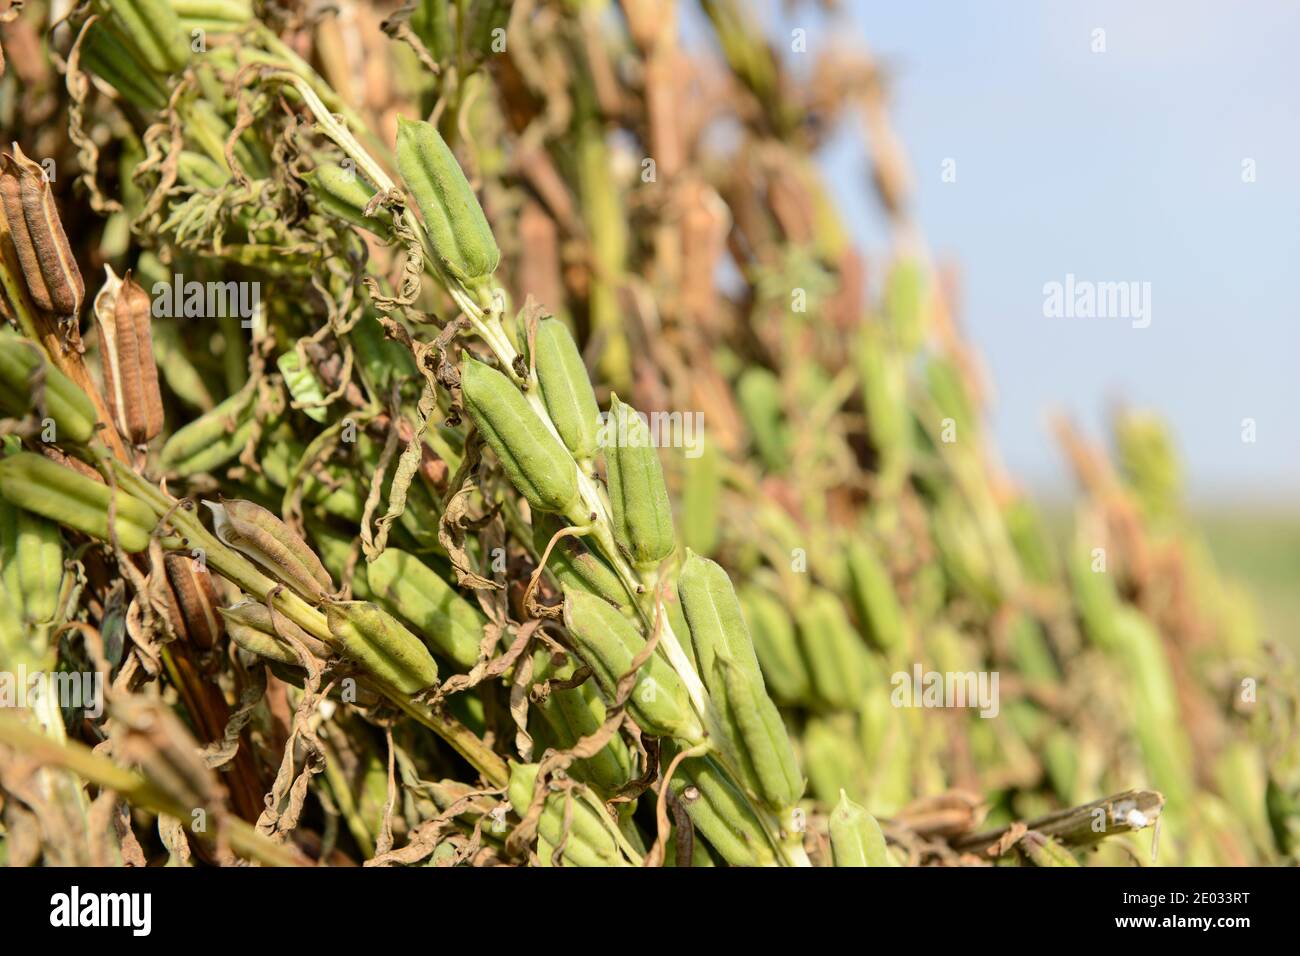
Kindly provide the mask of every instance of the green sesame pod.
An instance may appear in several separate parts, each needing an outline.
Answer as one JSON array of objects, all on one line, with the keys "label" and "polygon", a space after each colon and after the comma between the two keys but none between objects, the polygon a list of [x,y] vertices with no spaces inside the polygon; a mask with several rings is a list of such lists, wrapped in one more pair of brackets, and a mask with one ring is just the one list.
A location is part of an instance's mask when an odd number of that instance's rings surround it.
[{"label": "green sesame pod", "polygon": [[[247,600],[218,610],[224,620],[226,632],[237,645],[262,657],[292,666],[300,666],[299,659],[292,646],[284,639],[290,637],[304,645],[311,654],[322,661],[333,656],[332,649],[322,641],[309,634],[282,613],[277,613],[273,624],[270,609],[263,602]],[[283,637],[276,635],[276,628]]]},{"label": "green sesame pod", "polygon": [[543,834],[539,832],[537,835],[536,850],[537,856],[537,864],[539,868],[555,868],[554,858],[555,846],[549,842]]},{"label": "green sesame pod", "polygon": [[918,262],[908,259],[895,263],[889,273],[886,283],[884,302],[885,317],[890,326],[892,335],[899,344],[903,354],[909,355],[919,349],[926,333],[927,279],[923,266]]},{"label": "green sesame pod", "polygon": [[885,839],[878,822],[860,805],[850,800],[845,792],[841,789],[839,801],[829,817],[829,831],[834,863],[835,867],[881,867],[893,865],[889,856]]},{"label": "green sesame pod", "polygon": [[[7,598],[6,605],[14,609],[16,618],[21,618],[23,608],[22,593],[19,581],[18,551],[19,531],[19,518],[26,512],[0,497],[0,586],[4,591]],[[11,441],[16,443],[16,439],[11,438],[7,441],[0,438],[0,451]],[[13,631],[19,630],[16,622]]]},{"label": "green sesame pod", "polygon": [[933,626],[926,635],[926,653],[932,662],[934,669],[940,672],[963,672],[976,670],[980,666],[980,662],[970,643],[954,625],[944,620]]},{"label": "green sesame pod", "polygon": [[765,467],[772,472],[782,472],[788,467],[790,458],[789,451],[790,441],[789,430],[784,416],[780,382],[770,370],[755,366],[746,369],[737,382],[736,395],[740,410],[749,429],[751,439]]},{"label": "green sesame pod", "polygon": [[364,601],[326,602],[325,609],[328,630],[345,655],[361,664],[368,674],[383,684],[405,694],[414,694],[435,684],[439,676],[436,662],[420,640],[390,615],[375,604]]},{"label": "green sesame pod", "polygon": [[718,563],[688,551],[677,580],[677,592],[689,629],[701,677],[710,693],[725,696],[724,679],[715,666],[717,657],[727,657],[742,668],[749,679],[762,686],[761,672],[745,620],[729,576]]},{"label": "green sesame pod", "polygon": [[[318,661],[327,661],[337,656],[330,646],[308,634],[282,614],[277,614],[275,624],[279,629],[279,637],[272,628],[270,614],[265,604],[253,601],[245,601],[228,608],[218,608],[227,633],[236,646],[263,659],[278,678],[294,686],[303,687],[305,671],[294,649],[286,640],[289,635],[301,642]],[[332,694],[364,707],[377,707],[383,700],[382,694],[363,675],[355,681],[354,693],[350,695],[348,684],[340,685]]]},{"label": "green sesame pod", "polygon": [[699,554],[710,556],[717,549],[720,533],[723,484],[723,458],[715,443],[704,440],[700,455],[696,458],[686,458],[683,469],[681,525],[686,546]]},{"label": "green sesame pod", "polygon": [[461,365],[461,385],[465,406],[476,426],[496,454],[512,484],[536,510],[564,515],[577,523],[585,523],[578,491],[576,466],[567,451],[549,431],[516,387],[501,373],[467,355]]},{"label": "green sesame pod", "polygon": [[942,613],[947,597],[947,585],[942,566],[938,560],[928,560],[914,570],[911,579],[911,598],[909,610],[914,620],[923,624],[933,621]]},{"label": "green sesame pod", "polygon": [[[588,549],[576,536],[566,536],[557,542],[547,561],[547,566],[565,591],[574,588],[601,597],[628,613],[634,613],[626,590],[614,570],[600,557]],[[554,516],[538,512],[533,519],[533,543],[540,559],[551,539],[563,526]]]},{"label": "green sesame pod", "polygon": [[1239,739],[1231,741],[1215,759],[1213,771],[1217,788],[1235,817],[1248,832],[1257,846],[1266,851],[1273,841],[1267,814],[1267,768],[1264,755],[1251,743]]},{"label": "green sesame pod", "polygon": [[1114,649],[1117,643],[1114,623],[1120,604],[1113,581],[1108,573],[1093,570],[1087,552],[1081,547],[1074,547],[1069,554],[1068,567],[1074,600],[1087,638],[1104,649]]},{"label": "green sesame pod", "polygon": [[[559,793],[546,795],[538,825],[538,835],[551,849],[564,843],[563,858],[567,865],[584,867],[627,866],[631,865],[621,852],[612,830],[612,822],[601,818],[597,811],[576,795],[572,795],[571,819],[567,834],[564,825],[566,795]],[[538,772],[538,764],[511,763],[507,795],[515,812],[521,816],[526,813],[532,799]]]},{"label": "green sesame pod", "polygon": [[548,412],[563,442],[579,462],[594,459],[597,452],[601,423],[599,409],[589,375],[571,334],[562,321],[548,317],[538,324],[533,351],[537,377]]},{"label": "green sesame pod", "polygon": [[740,748],[743,771],[748,781],[769,805],[778,809],[791,807],[803,793],[804,783],[797,766],[792,744],[778,710],[767,695],[761,681],[755,684],[746,669],[727,656],[720,656],[717,661],[722,673],[726,690],[724,714]]},{"label": "green sesame pod", "polygon": [[852,594],[859,618],[873,643],[888,654],[904,647],[908,639],[906,616],[895,592],[893,582],[889,572],[873,547],[861,539],[851,540],[846,549],[846,562],[852,586]]},{"label": "green sesame pod", "polygon": [[958,440],[965,440],[974,434],[973,430],[978,423],[973,405],[966,391],[961,372],[953,362],[945,358],[932,355],[926,363],[925,376],[928,393],[933,400],[941,417],[950,418],[956,423]]},{"label": "green sesame pod", "polygon": [[220,403],[211,411],[195,419],[171,435],[162,448],[160,462],[163,468],[183,477],[212,470],[236,458],[253,435],[256,423],[252,414],[253,392],[249,390],[240,390]]},{"label": "green sesame pod", "polygon": [[614,535],[618,545],[639,569],[654,569],[674,551],[675,543],[671,506],[657,449],[653,445],[648,427],[634,409],[623,403],[613,395],[604,451],[607,471],[607,481]]},{"label": "green sesame pod", "polygon": [[911,442],[911,418],[907,403],[907,368],[897,353],[888,346],[886,330],[877,324],[863,324],[855,356],[869,435],[878,459],[877,471],[885,499],[896,497],[906,479]]},{"label": "green sesame pod", "polygon": [[430,123],[399,118],[396,151],[398,169],[422,215],[427,233],[443,266],[451,275],[472,287],[480,284],[494,273],[499,262],[500,253],[484,213],[459,164],[436,128]]},{"label": "green sesame pod", "polygon": [[819,801],[831,806],[843,790],[856,797],[861,798],[869,791],[870,780],[863,753],[857,742],[858,731],[853,714],[838,713],[825,716],[812,715],[805,725],[802,737],[802,764],[807,772],[811,791]]},{"label": "green sesame pod", "polygon": [[297,352],[292,349],[278,356],[276,363],[286,386],[294,402],[305,405],[300,411],[315,422],[324,423],[329,415],[326,406],[314,404],[324,399],[325,392],[320,381],[310,366],[304,366]]},{"label": "green sesame pod", "polygon": [[[40,455],[28,452],[20,452],[0,460],[0,495],[15,505],[101,540],[108,540],[108,509],[113,493],[108,486]],[[118,489],[116,496],[115,530],[118,542],[125,551],[132,553],[144,550],[148,545],[151,533],[156,523],[154,514],[149,507]]]},{"label": "green sesame pod", "polygon": [[821,589],[814,589],[796,612],[799,640],[808,664],[814,690],[821,701],[831,708],[855,709],[867,692],[870,680],[868,653],[848,620],[842,607],[834,595]]},{"label": "green sesame pod", "polygon": [[213,514],[215,534],[224,544],[242,553],[283,581],[305,598],[317,601],[334,590],[333,581],[318,557],[300,536],[269,510],[251,501],[236,499],[225,499],[219,502],[203,502]]},{"label": "green sesame pod", "polygon": [[807,702],[811,694],[810,678],[800,650],[794,623],[784,606],[777,598],[757,587],[749,587],[741,592],[740,597],[745,617],[766,685],[777,700],[790,704]]},{"label": "green sesame pod", "polygon": [[1051,787],[1066,804],[1077,804],[1085,801],[1080,783],[1080,765],[1082,761],[1079,749],[1070,731],[1060,728],[1049,730],[1039,745],[1039,756]]},{"label": "green sesame pod", "polygon": [[6,637],[17,637],[22,634],[26,616],[26,594],[22,586],[23,567],[19,560],[18,543],[22,536],[20,523],[29,513],[0,497],[0,595],[5,599],[0,602],[6,614],[0,620],[6,627],[0,634]]},{"label": "green sesame pod", "polygon": [[619,298],[619,290],[625,273],[631,241],[628,214],[620,176],[615,173],[617,163],[606,139],[605,122],[596,112],[592,86],[585,81],[585,73],[568,87],[574,96],[575,121],[572,127],[572,158],[577,179],[578,197],[587,232],[593,265],[587,299],[588,322],[593,334],[602,340],[599,368],[601,379],[615,389],[630,387],[632,382],[632,357]]},{"label": "green sesame pod", "polygon": [[1117,610],[1113,627],[1121,661],[1133,682],[1133,727],[1151,780],[1154,786],[1164,793],[1172,806],[1184,806],[1194,787],[1189,743],[1180,709],[1175,682],[1160,634],[1142,613],[1129,606],[1122,606]]},{"label": "green sesame pod", "polygon": [[771,805],[780,808],[792,805],[804,788],[792,747],[779,713],[769,697],[738,599],[726,572],[718,563],[688,552],[677,582],[678,595],[688,624],[700,676],[723,717],[726,730],[736,752],[740,755],[748,784]]},{"label": "green sesame pod", "polygon": [[[534,705],[549,727],[559,747],[565,749],[573,747],[580,738],[594,734],[606,719],[606,710],[590,679],[577,687],[551,690],[547,699]],[[631,779],[633,771],[632,759],[625,742],[616,735],[594,756],[577,761],[572,768],[576,775],[607,795],[614,793]],[[555,679],[570,679],[576,669],[570,661],[558,667],[547,650],[538,650],[534,656],[533,682]]]},{"label": "green sesame pod", "polygon": [[988,607],[995,607],[1000,599],[1000,590],[994,575],[989,555],[977,523],[962,502],[952,493],[943,497],[932,515],[932,528],[934,537],[945,572],[957,591]]},{"label": "green sesame pod", "polygon": [[1010,643],[1010,655],[1018,671],[1027,679],[1054,685],[1060,678],[1059,670],[1042,626],[1037,620],[1026,613],[1019,612],[1008,628]]},{"label": "green sesame pod", "polygon": [[47,412],[54,421],[58,440],[84,444],[93,436],[96,423],[95,410],[87,395],[72,380],[46,360],[43,350],[32,342],[19,336],[10,329],[0,326],[0,408],[12,415],[25,415],[34,404],[32,379],[44,369],[44,398]]},{"label": "green sesame pod", "polygon": [[150,68],[162,74],[177,73],[189,62],[189,46],[181,32],[176,12],[165,0],[98,0],[96,5],[125,36]]},{"label": "green sesame pod", "polygon": [[[673,793],[685,807],[695,828],[729,865],[736,866],[772,866],[777,862],[762,825],[750,804],[716,763],[709,756],[682,760],[670,783]],[[669,746],[661,759],[665,766],[673,757],[676,748]]]},{"label": "green sesame pod", "polygon": [[1003,517],[1009,538],[1027,578],[1035,583],[1048,584],[1055,581],[1058,571],[1058,560],[1050,538],[1038,512],[1027,499],[1017,498],[1009,502],[1003,510]]},{"label": "green sesame pod", "polygon": [[444,63],[453,52],[455,39],[450,22],[450,0],[417,0],[410,21],[412,28],[437,62]]},{"label": "green sesame pod", "polygon": [[[609,697],[615,692],[619,679],[630,670],[634,658],[644,646],[644,640],[629,620],[603,599],[577,590],[565,594],[564,621],[580,657],[591,667],[604,694]],[[629,711],[644,731],[655,736],[668,736],[692,743],[700,742],[704,735],[700,722],[692,709],[688,693],[681,679],[664,658],[655,653],[642,667],[629,702]]]},{"label": "green sesame pod", "polygon": [[448,659],[462,670],[469,670],[477,663],[486,617],[438,574],[413,555],[395,548],[388,548],[367,566],[367,580],[374,599],[412,627],[419,635],[425,638],[430,649]]},{"label": "green sesame pod", "polygon": [[1273,768],[1269,771],[1266,789],[1265,804],[1272,840],[1279,853],[1285,856],[1294,857],[1300,849],[1300,791],[1281,780],[1277,769]]},{"label": "green sesame pod", "polygon": [[42,624],[51,622],[57,612],[61,587],[64,575],[63,543],[58,526],[54,523],[23,510],[18,510],[15,521],[17,578],[24,609],[24,616],[29,622]]},{"label": "green sesame pod", "polygon": [[0,572],[0,658],[8,667],[13,667],[20,661],[26,660],[31,654],[31,649],[24,633],[25,627],[22,617],[22,609],[21,594],[15,585],[8,582],[4,575]]},{"label": "green sesame pod", "polygon": [[[912,800],[916,792],[915,778],[918,755],[917,731],[914,711],[907,711],[894,706],[890,695],[882,691],[868,695],[854,724],[857,730],[857,751],[863,755],[865,780],[870,784],[849,793],[876,815],[888,815],[896,812]],[[987,727],[994,721],[976,720],[976,728]],[[828,803],[836,798],[831,793]]]},{"label": "green sesame pod", "polygon": [[376,191],[357,174],[335,164],[326,162],[320,165],[303,176],[321,207],[326,213],[383,238],[389,237],[392,232],[391,223],[377,215],[366,216],[365,211]]},{"label": "green sesame pod", "polygon": [[1121,473],[1138,498],[1146,515],[1157,522],[1172,516],[1183,498],[1183,482],[1174,443],[1164,422],[1151,413],[1130,411],[1119,415],[1113,426],[1114,439]]}]

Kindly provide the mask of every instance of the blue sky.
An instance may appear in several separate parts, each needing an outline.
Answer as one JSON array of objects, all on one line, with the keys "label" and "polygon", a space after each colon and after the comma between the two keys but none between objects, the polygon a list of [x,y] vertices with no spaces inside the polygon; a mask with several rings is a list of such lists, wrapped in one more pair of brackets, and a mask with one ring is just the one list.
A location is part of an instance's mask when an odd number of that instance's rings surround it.
[{"label": "blue sky", "polygon": [[[1069,478],[1047,427],[1048,409],[1065,410],[1097,437],[1116,402],[1157,409],[1172,423],[1194,497],[1201,502],[1300,503],[1300,56],[1300,4],[1286,1],[1052,3],[1005,0],[966,3],[911,0],[846,4],[838,20],[772,3],[751,4],[776,36],[804,26],[811,56],[826,44],[865,42],[895,76],[893,119],[913,163],[918,216],[935,254],[961,270],[963,322],[996,384],[992,419],[1003,458],[1013,473],[1044,495],[1069,489]],[[1135,330],[1127,320],[1044,318],[1043,286],[1069,274],[1085,280],[1151,282],[1151,327]],[[836,135],[822,162],[867,253],[884,251],[879,214],[867,185],[867,166],[855,128]],[[947,157],[956,160],[957,182],[943,183],[940,170]],[[1257,441],[1242,443],[1242,418],[1256,419]],[[1242,182],[1242,161],[1254,159],[1256,182]],[[1091,51],[1095,28],[1105,30],[1105,53]]]}]

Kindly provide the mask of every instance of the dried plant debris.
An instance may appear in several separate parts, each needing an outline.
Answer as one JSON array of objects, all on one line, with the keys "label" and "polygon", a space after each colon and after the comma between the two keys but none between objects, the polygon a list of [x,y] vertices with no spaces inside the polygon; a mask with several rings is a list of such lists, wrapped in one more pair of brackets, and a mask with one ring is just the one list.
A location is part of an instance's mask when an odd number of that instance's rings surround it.
[{"label": "dried plant debris", "polygon": [[[889,125],[886,73],[860,49],[826,51],[795,71],[735,3],[701,3],[716,45],[682,44],[673,4],[628,0],[608,19],[574,5],[344,1],[262,20],[260,3],[98,0],[70,7],[31,0],[4,16],[0,132],[0,856],[10,865],[811,866],[1142,864],[1157,860],[1182,864],[1295,862],[1300,816],[1294,665],[1261,640],[1235,585],[1218,577],[1182,508],[1179,466],[1158,418],[1127,412],[1116,421],[1118,467],[1063,421],[1058,432],[1081,486],[1073,535],[1063,545],[997,465],[982,422],[986,384],[957,324],[951,280],[936,268],[911,217],[906,158]],[[828,130],[859,114],[893,249],[866,263],[814,161]]]}]

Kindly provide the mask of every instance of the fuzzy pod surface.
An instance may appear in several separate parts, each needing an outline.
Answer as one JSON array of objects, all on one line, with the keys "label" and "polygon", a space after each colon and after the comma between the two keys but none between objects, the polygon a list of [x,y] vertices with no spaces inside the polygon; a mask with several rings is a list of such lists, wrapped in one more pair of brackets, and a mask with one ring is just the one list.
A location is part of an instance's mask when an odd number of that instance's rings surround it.
[{"label": "fuzzy pod surface", "polygon": [[571,518],[585,519],[580,510],[576,466],[568,452],[545,426],[520,392],[504,374],[467,355],[461,365],[461,387],[465,406],[475,424],[497,456],[510,481],[532,506],[540,511],[562,514]]},{"label": "fuzzy pod surface", "polygon": [[538,380],[547,409],[557,430],[569,451],[580,461],[592,459],[597,454],[601,422],[596,397],[586,367],[570,332],[563,322],[552,317],[539,322],[533,345],[533,355]]},{"label": "fuzzy pod surface", "polygon": [[648,427],[637,411],[613,395],[604,449],[614,534],[617,544],[638,568],[651,569],[671,555],[675,547],[672,510],[661,464]]},{"label": "fuzzy pod surface", "polygon": [[443,266],[450,274],[468,285],[479,284],[495,272],[500,258],[499,249],[482,209],[459,164],[435,126],[427,122],[399,118],[396,151],[398,169],[419,208],[432,244]]}]

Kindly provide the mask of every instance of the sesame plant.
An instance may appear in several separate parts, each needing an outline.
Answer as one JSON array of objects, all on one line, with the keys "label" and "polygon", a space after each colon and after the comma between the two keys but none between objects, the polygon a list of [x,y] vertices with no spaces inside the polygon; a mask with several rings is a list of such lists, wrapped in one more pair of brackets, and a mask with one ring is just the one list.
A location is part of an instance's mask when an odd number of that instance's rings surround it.
[{"label": "sesame plant", "polygon": [[[987,383],[958,327],[952,288],[911,217],[906,159],[888,124],[888,77],[861,47],[823,50],[796,72],[738,3],[701,2],[704,50],[682,43],[684,7],[671,0],[281,4],[227,0],[27,0],[0,13],[0,416],[0,854],[10,865],[779,866],[1254,864],[1293,860],[1300,823],[1294,665],[1257,633],[1239,587],[1221,579],[1182,506],[1178,460],[1157,417],[1130,411],[1115,420],[1115,461],[1062,420],[1057,432],[1082,489],[1070,532],[1056,534],[1001,469],[982,423]],[[869,269],[814,162],[830,129],[858,118],[892,248]],[[955,704],[930,673],[981,697]]]}]

